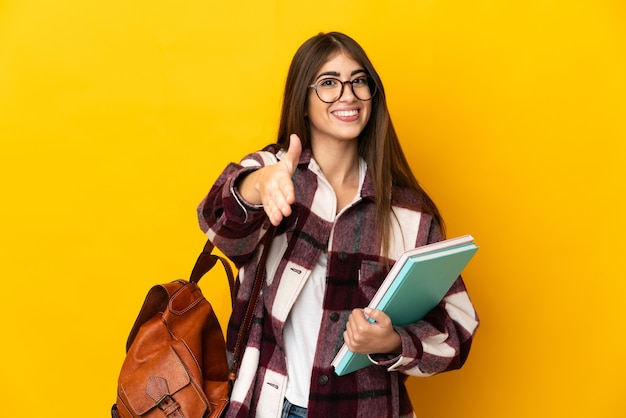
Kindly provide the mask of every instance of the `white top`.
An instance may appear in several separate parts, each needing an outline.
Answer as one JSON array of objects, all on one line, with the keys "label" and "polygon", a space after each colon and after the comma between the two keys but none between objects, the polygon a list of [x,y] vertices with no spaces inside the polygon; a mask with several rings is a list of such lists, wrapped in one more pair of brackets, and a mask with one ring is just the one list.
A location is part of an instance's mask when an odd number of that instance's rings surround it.
[{"label": "white top", "polygon": [[[289,377],[285,396],[292,404],[306,408],[308,404],[312,371],[323,310],[323,302],[326,284],[326,272],[328,257],[327,252],[323,252],[300,293],[289,314],[283,332],[286,353],[287,371]],[[361,158],[359,166],[360,186],[355,198],[359,198],[365,176],[367,165]],[[333,205],[336,212],[336,202],[327,202]]]},{"label": "white top", "polygon": [[291,311],[284,328],[284,335],[287,363],[288,381],[286,397],[292,404],[306,408],[308,403],[313,363],[316,349],[322,314],[322,309],[325,287],[327,253],[323,253],[305,284]]}]

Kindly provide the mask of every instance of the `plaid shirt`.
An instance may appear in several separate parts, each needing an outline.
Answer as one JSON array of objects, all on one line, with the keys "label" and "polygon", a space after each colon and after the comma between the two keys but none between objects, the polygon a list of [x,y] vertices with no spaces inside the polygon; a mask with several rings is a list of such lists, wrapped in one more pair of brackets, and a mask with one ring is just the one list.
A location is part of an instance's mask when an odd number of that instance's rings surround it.
[{"label": "plaid shirt", "polygon": [[[280,417],[288,378],[284,351],[283,328],[291,308],[322,252],[328,250],[328,268],[322,319],[314,361],[308,407],[308,417],[413,417],[413,409],[404,384],[407,375],[426,376],[462,367],[467,357],[479,321],[460,276],[441,303],[422,320],[404,327],[394,327],[402,339],[402,354],[371,356],[374,365],[341,377],[335,375],[330,364],[343,342],[343,332],[352,309],[365,307],[383,281],[386,271],[380,258],[381,244],[375,232],[375,214],[374,187],[368,170],[359,198],[335,217],[334,194],[308,149],[304,150],[293,178],[296,194],[291,216],[285,218],[276,231],[266,266],[266,282],[262,290],[262,303],[257,304],[252,327],[231,398],[227,417]],[[227,332],[229,356],[231,360],[234,343],[250,293],[261,248],[260,243],[269,223],[261,207],[246,203],[235,190],[236,180],[246,173],[277,161],[283,155],[272,146],[263,151],[248,155],[240,163],[228,165],[198,208],[200,226],[212,241],[239,268],[237,299]],[[390,257],[392,262],[405,250],[441,240],[441,232],[430,216],[420,211],[420,202],[414,191],[395,187],[392,196],[393,219]]]}]

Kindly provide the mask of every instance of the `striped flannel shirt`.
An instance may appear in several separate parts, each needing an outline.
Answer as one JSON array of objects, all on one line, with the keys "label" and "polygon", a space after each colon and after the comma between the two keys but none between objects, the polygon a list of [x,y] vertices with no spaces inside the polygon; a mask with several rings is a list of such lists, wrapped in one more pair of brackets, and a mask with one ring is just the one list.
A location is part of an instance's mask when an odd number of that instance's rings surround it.
[{"label": "striped flannel shirt", "polygon": [[[404,384],[408,375],[427,376],[461,367],[466,359],[479,321],[460,276],[441,302],[422,320],[407,326],[395,327],[402,340],[402,355],[371,355],[373,365],[342,377],[335,375],[330,364],[343,342],[343,332],[352,309],[365,307],[385,277],[386,269],[380,257],[381,245],[375,231],[375,200],[373,183],[367,170],[360,197],[339,213],[335,213],[335,194],[308,149],[304,149],[293,177],[296,195],[291,214],[279,226],[271,246],[266,268],[266,282],[262,288],[261,303],[257,304],[253,322],[227,413],[227,417],[279,417],[288,379],[284,350],[283,329],[291,308],[322,252],[328,250],[328,266],[322,320],[314,359],[308,407],[308,417],[413,417],[414,412]],[[273,145],[247,156],[238,164],[231,163],[224,170],[198,208],[199,224],[210,240],[239,268],[235,307],[228,326],[227,343],[231,362],[235,337],[243,318],[245,306],[250,294],[264,234],[270,224],[261,207],[246,203],[235,189],[236,182],[245,174],[265,165],[277,163],[282,154]],[[443,235],[430,215],[420,212],[421,202],[414,191],[395,187],[392,194],[392,236],[390,250],[391,264],[406,250],[441,240]]]}]

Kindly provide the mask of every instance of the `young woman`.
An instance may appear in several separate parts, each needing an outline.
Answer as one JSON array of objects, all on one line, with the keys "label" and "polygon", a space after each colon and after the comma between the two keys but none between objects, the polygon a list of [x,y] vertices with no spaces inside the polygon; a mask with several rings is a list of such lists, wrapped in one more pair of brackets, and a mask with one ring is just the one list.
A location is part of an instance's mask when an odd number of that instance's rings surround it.
[{"label": "young woman", "polygon": [[[390,118],[382,82],[362,48],[348,36],[335,32],[320,34],[306,41],[296,52],[287,77],[277,143],[227,166],[198,208],[200,226],[216,246],[239,267],[237,299],[229,325],[228,340],[230,354],[251,289],[265,233],[271,224],[277,226],[266,266],[266,278],[228,410],[228,417],[411,417],[415,414],[404,385],[407,375],[426,376],[462,367],[466,359],[479,321],[460,276],[441,303],[422,320],[404,327],[392,326],[389,317],[380,311],[363,310],[402,251],[444,239],[444,225],[436,206],[415,179],[404,156]],[[330,363],[344,341],[353,352],[368,354],[373,365],[339,378]],[[366,314],[375,319],[375,323],[367,322]]]}]

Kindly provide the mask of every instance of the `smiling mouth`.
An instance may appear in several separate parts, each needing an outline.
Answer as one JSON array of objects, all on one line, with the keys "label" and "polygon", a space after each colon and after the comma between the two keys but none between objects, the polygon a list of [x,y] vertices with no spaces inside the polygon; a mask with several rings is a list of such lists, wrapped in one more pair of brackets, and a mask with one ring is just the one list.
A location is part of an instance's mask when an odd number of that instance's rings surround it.
[{"label": "smiling mouth", "polygon": [[359,114],[358,110],[348,110],[344,111],[340,110],[340,111],[331,112],[334,114],[339,117],[353,117]]}]

